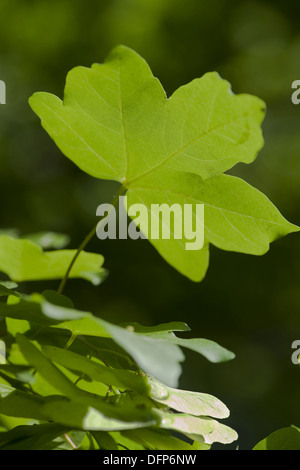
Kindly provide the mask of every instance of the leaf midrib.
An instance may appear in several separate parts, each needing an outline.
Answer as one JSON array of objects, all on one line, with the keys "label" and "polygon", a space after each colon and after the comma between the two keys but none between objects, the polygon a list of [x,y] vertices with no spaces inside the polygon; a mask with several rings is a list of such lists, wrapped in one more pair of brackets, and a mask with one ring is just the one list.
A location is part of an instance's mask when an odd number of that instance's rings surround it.
[{"label": "leaf midrib", "polygon": [[178,191],[170,190],[160,190],[152,187],[148,187],[142,186],[144,187],[138,187],[130,188],[131,191],[138,190],[136,189],[143,190],[147,190],[166,193],[173,195],[180,196],[184,197],[197,203],[203,204],[212,208],[220,211],[221,212],[227,212],[233,215],[239,216],[251,219],[251,220],[264,222],[269,223],[275,225],[282,226],[286,225],[284,223],[274,222],[270,220],[252,216],[224,208],[219,207],[213,204],[210,204],[199,199],[196,199],[192,196],[182,193]]},{"label": "leaf midrib", "polygon": [[[191,141],[181,147],[159,163],[149,170],[137,176],[132,180],[127,182],[127,178],[125,178],[124,185],[129,189],[130,186],[135,183],[139,180],[147,176],[153,172],[154,172],[159,168],[163,166],[170,160],[180,153],[185,149],[191,145],[205,136],[210,134],[216,130],[226,126],[227,125],[236,121],[240,116],[236,116],[238,117],[235,119],[231,119],[219,125],[212,128],[206,130],[199,135]],[[168,100],[166,100],[167,104]]]}]

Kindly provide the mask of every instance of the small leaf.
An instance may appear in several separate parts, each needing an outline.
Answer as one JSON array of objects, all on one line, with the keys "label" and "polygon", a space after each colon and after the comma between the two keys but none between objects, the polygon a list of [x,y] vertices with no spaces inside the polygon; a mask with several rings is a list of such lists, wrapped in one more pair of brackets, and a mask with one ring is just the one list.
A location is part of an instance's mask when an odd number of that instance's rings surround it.
[{"label": "small leaf", "polygon": [[104,450],[118,450],[118,445],[114,439],[109,433],[105,432],[98,431],[94,431],[93,433],[92,431],[92,435],[96,441],[99,446],[99,449]]},{"label": "small leaf", "polygon": [[184,361],[184,355],[178,346],[170,344],[166,341],[161,341],[161,340],[148,337],[146,335],[136,334],[132,332],[106,323],[106,327],[110,332],[113,339],[132,356],[141,369],[160,380],[169,385],[177,385],[181,370],[180,362]]},{"label": "small leaf", "polygon": [[[14,281],[20,282],[25,281],[58,279],[63,278],[70,263],[77,250],[62,250],[47,252],[43,252],[39,246],[28,240],[22,240],[16,239],[6,236],[0,236],[0,271],[4,272]],[[96,280],[91,278],[91,273],[98,274],[102,272],[103,257],[97,254],[82,252],[74,266],[70,274],[70,278],[81,278],[89,280]]]},{"label": "small leaf", "polygon": [[[153,450],[187,450],[191,451],[195,448],[193,447],[194,446],[175,437],[163,430],[157,429],[141,429],[137,431],[123,431],[122,434],[124,436],[129,437],[134,440],[143,444],[146,449]],[[210,446],[203,444],[201,450],[208,450]]]},{"label": "small leaf", "polygon": [[5,433],[0,433],[0,450],[43,450],[52,448],[56,446],[53,442],[55,438],[63,434],[67,430],[61,426],[54,423],[46,424],[34,424],[31,426],[18,426],[11,430]]},{"label": "small leaf", "polygon": [[139,393],[147,393],[149,388],[145,379],[134,372],[109,368],[71,351],[49,346],[45,346],[41,348],[43,352],[50,360],[59,364],[72,370],[83,373],[95,380],[105,384],[115,386],[124,390],[134,390]]},{"label": "small leaf", "polygon": [[0,372],[2,371],[3,372],[11,377],[14,377],[21,382],[28,383],[33,383],[35,379],[29,367],[27,366],[26,366],[6,364],[0,366]]},{"label": "small leaf", "polygon": [[203,417],[197,417],[186,414],[175,414],[157,411],[162,420],[161,427],[180,432],[187,435],[192,439],[197,440],[206,444],[212,444],[216,442],[227,444],[234,442],[238,437],[236,432],[232,429],[212,419]]},{"label": "small leaf", "polygon": [[75,398],[80,396],[80,392],[78,388],[70,382],[64,374],[52,364],[46,356],[38,350],[34,344],[27,339],[25,335],[17,334],[16,339],[22,353],[29,364],[37,370],[42,377],[43,377],[58,390],[70,398]]},{"label": "small leaf", "polygon": [[300,429],[294,426],[286,428],[276,431],[261,441],[255,446],[253,450],[300,450]]},{"label": "small leaf", "polygon": [[15,228],[9,228],[7,229],[0,229],[0,236],[4,235],[7,236],[14,238],[19,238],[19,230]]},{"label": "small leaf", "polygon": [[[215,342],[210,340],[197,338],[186,339],[177,337],[173,332],[176,331],[189,331],[190,329],[187,325],[183,324],[173,323],[148,328],[132,323],[132,327],[136,332],[140,332],[151,337],[167,340],[169,342],[194,351],[202,355],[211,362],[216,363],[225,362],[234,359],[235,355]],[[129,323],[127,327],[131,327]]]},{"label": "small leaf", "polygon": [[[147,327],[135,322],[131,322],[129,323],[124,323],[120,326],[126,327],[129,331],[133,331],[137,333],[148,334],[163,333],[161,334],[169,333],[174,331],[178,331],[183,332],[190,331],[190,327],[186,323],[180,322],[175,322],[160,324],[155,326]],[[160,337],[165,337],[164,335]]]},{"label": "small leaf", "polygon": [[12,290],[17,287],[17,284],[16,284],[12,282],[0,282],[0,297],[9,297],[10,295],[19,296],[19,295],[16,291]]},{"label": "small leaf", "polygon": [[42,248],[47,250],[52,249],[56,249],[56,250],[65,248],[69,244],[70,240],[69,236],[65,234],[53,232],[34,232],[36,233],[26,235],[26,239],[29,240],[38,245]]},{"label": "small leaf", "polygon": [[182,390],[171,388],[164,385],[151,377],[148,376],[147,379],[151,389],[150,395],[155,401],[181,412],[192,414],[198,416],[208,416],[221,419],[229,417],[229,409],[221,401],[214,397],[207,394]]},{"label": "small leaf", "polygon": [[28,297],[23,296],[22,298],[16,298],[16,302],[6,304],[0,301],[0,316],[13,319],[36,323],[42,325],[48,326],[51,325],[56,324],[60,321],[56,321],[42,314],[41,309],[41,301],[42,297],[39,295],[26,296]]},{"label": "small leaf", "polygon": [[187,339],[179,338],[174,335],[169,339],[172,343],[180,346],[194,351],[204,356],[208,360],[213,363],[220,363],[229,361],[235,359],[235,354],[228,350],[224,348],[215,342],[210,340],[205,339],[195,338]]},{"label": "small leaf", "polygon": [[[121,450],[146,450],[145,446],[128,436],[127,433],[121,432],[109,432],[110,435],[118,445],[118,449]],[[113,449],[108,449],[111,450]]]},{"label": "small leaf", "polygon": [[[43,409],[46,399],[35,395],[31,395],[27,392],[20,391],[10,386],[0,384],[0,413],[7,416],[12,416],[20,418],[30,418],[38,420],[48,420],[48,416],[44,413]],[[57,402],[57,396],[56,399]]]}]

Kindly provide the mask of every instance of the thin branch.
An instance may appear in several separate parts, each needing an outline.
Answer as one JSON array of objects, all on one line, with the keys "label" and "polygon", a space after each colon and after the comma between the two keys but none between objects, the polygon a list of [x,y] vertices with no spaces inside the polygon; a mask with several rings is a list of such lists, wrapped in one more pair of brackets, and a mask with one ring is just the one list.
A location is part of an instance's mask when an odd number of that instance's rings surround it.
[{"label": "thin branch", "polygon": [[[59,294],[62,294],[70,275],[72,269],[78,258],[80,254],[85,248],[90,241],[94,236],[96,233],[98,224],[108,216],[103,216],[98,222],[97,224],[91,231],[80,245],[71,261],[65,275],[60,284],[58,291]],[[122,185],[114,197],[111,202],[111,206],[116,207],[117,204],[120,196],[126,191],[126,187]]]}]

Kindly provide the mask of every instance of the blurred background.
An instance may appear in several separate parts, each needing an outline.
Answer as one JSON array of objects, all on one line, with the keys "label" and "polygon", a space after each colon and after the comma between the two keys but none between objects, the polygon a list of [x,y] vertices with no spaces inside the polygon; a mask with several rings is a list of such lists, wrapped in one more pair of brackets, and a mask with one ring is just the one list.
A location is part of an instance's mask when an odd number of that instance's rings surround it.
[{"label": "blurred background", "polygon": [[[237,165],[231,173],[240,176],[264,192],[291,222],[300,224],[300,108],[291,103],[291,83],[300,78],[300,0],[264,0],[258,1],[218,0],[0,0],[0,78],[7,84],[7,104],[0,107],[0,228],[18,228],[22,234],[44,230],[64,232],[71,235],[71,248],[75,248],[95,223],[96,206],[110,200],[116,188],[114,183],[102,182],[82,173],[62,155],[42,128],[26,102],[34,91],[48,91],[62,97],[66,74],[73,66],[102,62],[111,48],[120,43],[132,47],[144,57],[169,94],[178,87],[214,69],[232,83],[234,93],[252,93],[266,101],[268,110],[264,125],[265,147],[253,165]],[[77,307],[88,309],[112,322],[137,321],[147,325],[178,320],[187,322],[193,330],[191,336],[213,339],[236,353],[236,360],[225,364],[213,365],[194,353],[187,353],[181,387],[213,394],[224,400],[232,412],[228,423],[239,432],[239,448],[248,450],[259,440],[280,427],[300,424],[299,401],[299,370],[291,361],[291,343],[300,337],[300,237],[296,234],[273,244],[269,253],[262,257],[254,257],[211,249],[211,264],[205,280],[199,284],[192,283],[167,265],[146,241],[92,241],[87,249],[104,254],[110,277],[98,288],[77,280],[68,282],[66,293],[72,297]],[[23,285],[24,291],[57,288],[57,283]]]}]

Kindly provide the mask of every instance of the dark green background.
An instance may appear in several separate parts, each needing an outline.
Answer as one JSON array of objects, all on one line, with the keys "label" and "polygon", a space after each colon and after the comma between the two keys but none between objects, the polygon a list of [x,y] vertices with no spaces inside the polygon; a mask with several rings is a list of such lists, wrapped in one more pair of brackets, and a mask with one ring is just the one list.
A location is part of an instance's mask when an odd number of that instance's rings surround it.
[{"label": "dark green background", "polygon": [[[254,164],[237,166],[233,171],[266,193],[290,221],[300,224],[300,108],[291,104],[291,83],[300,78],[300,0],[264,1],[211,0],[0,0],[0,78],[7,83],[7,105],[0,106],[0,228],[19,228],[23,234],[41,230],[61,231],[72,235],[71,247],[76,247],[96,221],[94,212],[100,203],[109,201],[116,187],[113,183],[98,181],[82,173],[61,154],[40,126],[39,121],[27,104],[28,97],[35,91],[48,91],[62,96],[65,77],[70,68],[102,61],[111,48],[120,43],[132,47],[145,57],[169,94],[178,87],[210,70],[216,70],[232,83],[234,92],[252,93],[267,101],[268,113],[264,123],[265,147]],[[237,359],[227,364],[213,365],[193,353],[188,354],[181,383],[183,387],[214,394],[226,402],[232,412],[228,423],[240,433],[240,449],[250,448],[268,433],[291,424],[299,425],[299,370],[291,361],[291,343],[300,337],[300,237],[296,234],[273,244],[269,253],[263,257],[254,257],[211,249],[211,264],[206,279],[200,284],[191,283],[166,264],[146,241],[93,241],[88,248],[104,254],[111,277],[96,289],[84,282],[70,280],[66,292],[78,305],[112,321],[139,321],[147,325],[172,320],[184,320],[192,327],[193,335],[216,340],[236,353]],[[23,285],[24,290],[43,289],[46,283]],[[55,289],[58,283],[50,283]]]}]

